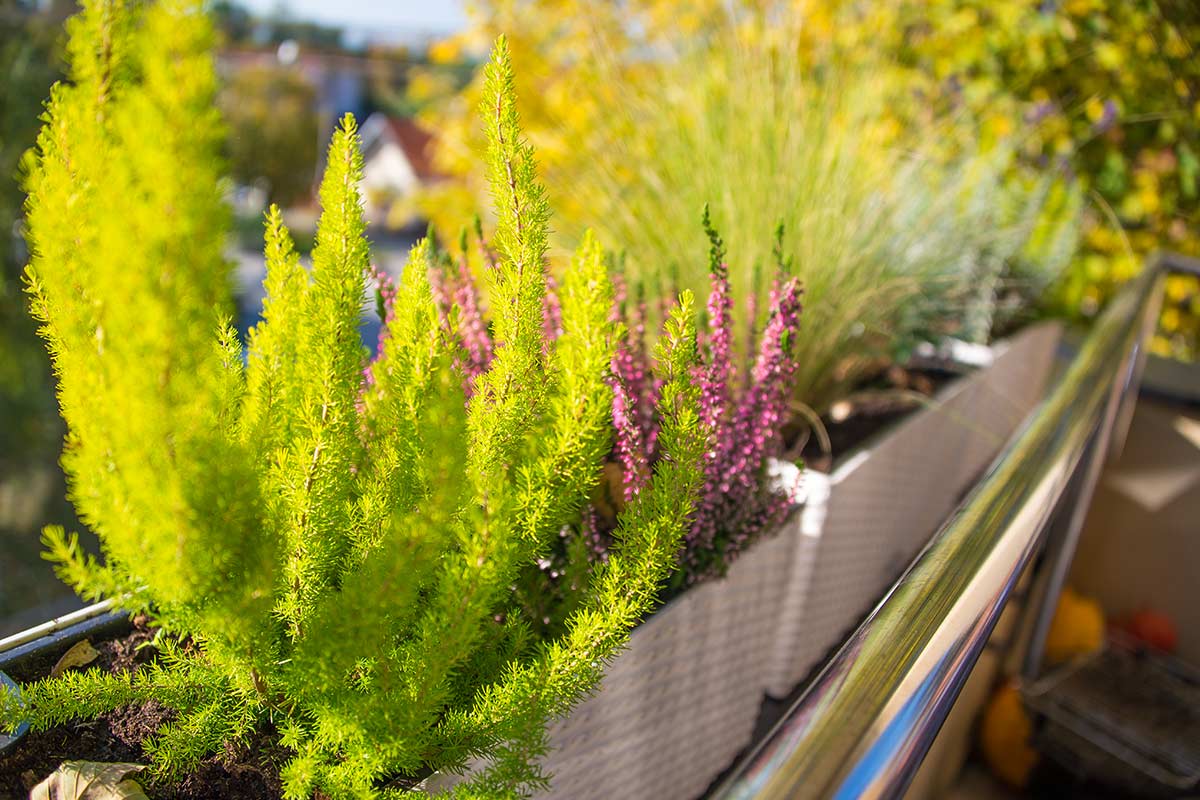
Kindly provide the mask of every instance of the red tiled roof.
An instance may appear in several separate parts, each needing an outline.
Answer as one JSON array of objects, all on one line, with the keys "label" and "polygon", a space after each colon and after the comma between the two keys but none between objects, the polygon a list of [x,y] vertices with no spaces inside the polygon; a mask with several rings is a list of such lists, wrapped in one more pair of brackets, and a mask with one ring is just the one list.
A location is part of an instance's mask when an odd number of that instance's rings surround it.
[{"label": "red tiled roof", "polygon": [[433,134],[421,126],[413,119],[388,116],[386,120],[388,134],[404,152],[418,178],[423,181],[441,179],[445,176],[435,168],[433,160],[435,143]]}]

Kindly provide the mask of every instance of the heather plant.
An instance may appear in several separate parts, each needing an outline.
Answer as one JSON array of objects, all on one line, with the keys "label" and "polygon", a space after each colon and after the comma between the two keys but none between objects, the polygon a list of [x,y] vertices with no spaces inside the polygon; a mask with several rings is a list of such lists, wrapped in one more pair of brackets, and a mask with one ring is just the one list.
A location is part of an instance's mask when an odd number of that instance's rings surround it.
[{"label": "heather plant", "polygon": [[[782,452],[782,431],[794,386],[800,305],[799,281],[788,276],[782,225],[777,228],[773,253],[775,275],[761,332],[751,325],[742,346],[755,353],[745,369],[735,367],[735,325],[725,247],[705,207],[702,222],[709,241],[707,321],[700,360],[689,377],[699,395],[699,421],[706,438],[702,488],[686,539],[681,543],[679,567],[669,582],[672,592],[704,579],[720,576],[747,546],[782,522],[793,499],[788,492],[771,488],[767,479],[768,461]],[[532,623],[543,631],[557,631],[580,601],[593,565],[607,562],[622,510],[639,500],[661,458],[670,456],[660,449],[663,420],[659,411],[663,388],[661,370],[649,342],[647,299],[642,289],[630,294],[622,273],[614,266],[615,292],[610,319],[624,331],[613,352],[609,382],[612,392],[612,445],[606,459],[604,476],[577,522],[561,529],[558,542],[519,583],[522,604]],[[456,368],[468,393],[488,368],[494,348],[480,290],[470,268],[468,252],[478,252],[489,276],[497,269],[496,256],[477,221],[473,248],[464,230],[456,259],[442,251],[432,278],[442,324],[460,348]],[[547,342],[559,335],[560,311],[567,300],[548,290],[542,306],[542,322]],[[398,298],[386,275],[377,277],[384,319],[393,319]],[[591,236],[585,238],[585,249],[595,246]],[[666,306],[666,319],[679,311]]]},{"label": "heather plant", "polygon": [[[709,291],[702,357],[694,376],[700,392],[700,419],[708,434],[703,487],[681,555],[681,568],[671,583],[676,588],[721,575],[746,547],[782,522],[793,500],[789,493],[771,487],[766,476],[770,459],[781,455],[783,425],[787,421],[797,368],[796,352],[799,332],[800,292],[798,279],[787,276],[787,264],[782,254],[783,227],[776,229],[775,272],[762,331],[751,325],[742,346],[754,355],[744,371],[737,368],[737,341],[725,244],[712,225],[706,206],[702,222],[709,239]],[[602,511],[593,508],[585,532],[595,551],[604,555],[614,511],[638,497],[656,460],[660,423],[652,408],[659,389],[647,345],[645,301],[639,299],[621,309],[634,335],[620,344],[614,364],[615,379],[613,412],[615,443],[609,462],[619,466],[619,491],[611,493]]]},{"label": "heather plant", "polygon": [[[733,321],[729,279],[723,243],[710,225],[706,208],[704,222],[711,241],[708,316],[707,358],[701,370],[701,419],[710,430],[711,448],[706,457],[704,486],[684,551],[688,581],[723,573],[730,561],[753,540],[782,521],[792,499],[787,494],[771,491],[766,482],[767,459],[780,455],[783,425],[788,419],[797,366],[795,358],[799,331],[800,292],[798,279],[787,277],[787,264],[782,255],[783,233],[781,225],[776,236],[777,273],[770,294],[766,324],[758,338],[756,358],[750,371],[739,387],[733,361]],[[746,348],[755,348],[752,336]]]},{"label": "heather plant", "polygon": [[501,38],[486,70],[487,167],[496,206],[495,267],[488,275],[493,347],[489,363],[464,392],[457,339],[447,335],[427,272],[436,256],[427,240],[414,248],[390,309],[380,356],[368,369],[357,327],[369,264],[359,185],[363,164],[353,118],[344,118],[329,147],[312,268],[304,268],[276,208],[266,217],[266,302],[244,353],[227,321],[226,215],[219,193],[220,142],[209,26],[198,4],[185,0],[125,6],[120,0],[89,0],[69,25],[70,82],[53,88],[28,183],[32,255],[27,284],[58,374],[60,404],[69,432],[63,459],[74,504],[102,541],[103,562],[86,555],[59,529],[44,537],[61,576],[84,596],[147,612],[162,631],[155,663],[132,674],[75,671],[0,694],[0,728],[28,721],[37,729],[153,699],[174,714],[143,746],[158,778],[180,776],[213,750],[271,726],[289,755],[281,771],[286,798],[408,796],[421,775],[481,764],[453,793],[463,797],[513,796],[546,783],[535,762],[546,747],[545,725],[589,690],[637,620],[650,608],[683,540],[700,486],[706,442],[691,374],[697,361],[693,301],[684,293],[657,345],[659,460],[646,485],[618,518],[612,550],[558,636],[539,640],[517,610],[512,585],[522,569],[537,563],[591,495],[610,444],[610,365],[619,336],[602,249],[589,237],[562,278],[558,338],[544,337],[547,202],[519,128],[508,49]]}]

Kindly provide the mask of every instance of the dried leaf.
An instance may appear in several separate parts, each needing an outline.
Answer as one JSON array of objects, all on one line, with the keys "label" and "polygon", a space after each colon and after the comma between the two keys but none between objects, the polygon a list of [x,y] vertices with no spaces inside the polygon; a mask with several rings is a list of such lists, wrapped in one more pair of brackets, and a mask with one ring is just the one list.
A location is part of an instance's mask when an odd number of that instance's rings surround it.
[{"label": "dried leaf", "polygon": [[149,800],[138,783],[124,777],[130,773],[143,770],[145,766],[132,763],[107,763],[83,761],[68,761],[61,764],[59,768],[31,791],[29,800]]},{"label": "dried leaf", "polygon": [[86,639],[78,642],[69,649],[58,661],[50,671],[51,677],[59,677],[67,670],[72,668],[86,665],[92,662],[99,656],[99,652]]}]

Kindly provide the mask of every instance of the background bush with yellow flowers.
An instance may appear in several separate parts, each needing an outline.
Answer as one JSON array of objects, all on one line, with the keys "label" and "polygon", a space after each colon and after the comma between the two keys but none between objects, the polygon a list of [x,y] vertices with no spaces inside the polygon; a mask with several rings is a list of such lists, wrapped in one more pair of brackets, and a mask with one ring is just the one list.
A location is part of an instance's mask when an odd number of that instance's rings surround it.
[{"label": "background bush with yellow flowers", "polygon": [[[645,2],[587,9],[580,2],[496,2],[481,7],[476,28],[434,50],[439,59],[456,58],[500,30],[518,31],[512,51],[521,64],[522,94],[535,98],[528,129],[556,205],[557,245],[567,251],[589,223],[609,245],[623,249],[626,280],[655,298],[678,286],[700,292],[707,283],[700,209],[708,205],[732,255],[730,278],[736,296],[757,299],[761,311],[776,259],[773,231],[781,223],[785,231],[781,261],[805,287],[806,323],[800,346],[796,400],[820,412],[889,360],[903,360],[913,343],[948,334],[983,342],[1013,312],[1060,274],[1078,239],[1079,190],[1058,168],[1036,172],[1024,167],[1015,138],[982,125],[971,110],[921,101],[893,52],[862,49],[852,35],[869,27],[837,25],[837,15],[775,3],[758,6],[691,5]],[[460,178],[429,199],[429,215],[444,234],[443,219],[483,206],[487,192],[465,170],[480,142],[468,126],[480,90],[477,82],[431,103],[443,170]],[[436,92],[433,80],[415,88]]]},{"label": "background bush with yellow flowers", "polygon": [[[1080,251],[1053,301],[1061,313],[1092,317],[1119,285],[1137,273],[1149,253],[1163,248],[1200,256],[1200,52],[1200,7],[1189,0],[1075,0],[1035,3],[1012,0],[935,0],[892,7],[896,24],[875,30],[892,32],[891,43],[914,78],[930,90],[953,95],[971,108],[988,109],[996,125],[1029,128],[1024,144],[1026,155],[1035,164],[1064,160],[1076,172],[1090,196]],[[1152,349],[1162,355],[1194,359],[1200,339],[1200,286],[1195,278],[1173,277],[1168,281],[1167,298]]]},{"label": "background bush with yellow flowers", "polygon": [[[1020,0],[881,0],[869,3],[844,0],[811,0],[802,3],[641,0],[620,4],[594,4],[576,0],[483,0],[472,5],[472,27],[434,47],[439,61],[454,61],[476,51],[498,30],[509,30],[520,72],[530,87],[529,133],[551,182],[566,185],[586,170],[598,130],[613,135],[612,119],[632,88],[654,78],[653,64],[679,40],[703,41],[734,25],[747,40],[756,26],[765,32],[785,8],[804,19],[794,52],[805,68],[819,74],[833,58],[874,68],[882,84],[903,89],[884,92],[889,108],[880,110],[881,129],[886,133],[889,114],[898,143],[928,137],[931,119],[968,115],[979,124],[981,152],[996,141],[1018,141],[1023,166],[1053,172],[1067,170],[1087,194],[1080,245],[1068,272],[1044,300],[1054,312],[1081,319],[1093,317],[1119,286],[1138,271],[1149,253],[1162,248],[1200,256],[1200,61],[1193,49],[1200,38],[1200,9],[1188,0],[1076,0],[1036,3]],[[449,174],[466,175],[476,144],[470,124],[479,86],[449,94],[437,80],[417,80],[410,87],[427,105],[442,136],[439,158]],[[1194,278],[1171,278],[1154,352],[1184,358],[1194,358],[1200,334],[1200,286]],[[481,206],[479,187],[457,181],[444,187],[425,205],[435,223]],[[559,218],[584,216],[591,198],[584,190],[567,196]],[[665,104],[680,100],[663,87]]]}]

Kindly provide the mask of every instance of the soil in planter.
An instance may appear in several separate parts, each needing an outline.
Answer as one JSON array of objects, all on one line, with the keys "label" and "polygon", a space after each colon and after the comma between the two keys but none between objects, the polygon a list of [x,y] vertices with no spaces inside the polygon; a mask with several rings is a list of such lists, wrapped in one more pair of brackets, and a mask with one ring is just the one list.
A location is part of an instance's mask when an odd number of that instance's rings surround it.
[{"label": "soil in planter", "polygon": [[823,472],[830,472],[835,461],[864,443],[872,436],[924,407],[927,401],[947,385],[962,376],[961,372],[936,369],[914,369],[892,366],[866,379],[853,390],[848,398],[836,403],[820,418],[828,437],[828,451],[820,438],[802,417],[796,417],[783,433],[789,457],[800,456],[808,467]]},{"label": "soil in planter", "polygon": [[[25,798],[31,788],[67,760],[149,763],[141,744],[173,716],[171,711],[153,702],[112,711],[93,720],[75,721],[40,732],[30,732],[8,753],[0,756],[0,798]],[[283,793],[277,769],[288,753],[275,744],[275,731],[266,726],[256,732],[245,747],[230,747],[203,760],[198,768],[179,781],[155,783],[143,778],[138,779],[155,800],[278,800]],[[133,671],[153,660],[154,648],[147,646],[155,634],[143,618],[137,618],[131,631],[119,638],[93,643],[100,656],[86,668],[99,668],[114,674]],[[9,673],[16,681],[25,682],[49,673],[54,661],[48,658],[47,663],[27,662]]]}]

